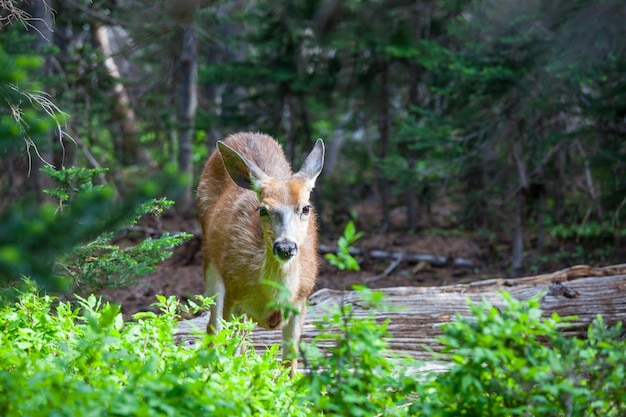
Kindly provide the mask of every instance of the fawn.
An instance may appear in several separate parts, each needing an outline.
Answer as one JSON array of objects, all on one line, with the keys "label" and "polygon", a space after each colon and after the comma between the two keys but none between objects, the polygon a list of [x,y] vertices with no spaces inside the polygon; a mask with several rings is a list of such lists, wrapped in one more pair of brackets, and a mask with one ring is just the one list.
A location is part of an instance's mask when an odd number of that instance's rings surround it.
[{"label": "fawn", "polygon": [[[292,376],[297,370],[297,348],[303,327],[307,299],[314,287],[317,278],[318,264],[317,226],[315,213],[310,201],[310,195],[324,162],[324,142],[319,138],[298,172],[294,174],[280,146],[272,137],[257,133],[236,133],[219,142],[206,163],[197,190],[197,203],[202,231],[203,253],[203,268],[208,296],[216,295],[206,332],[218,332],[222,327],[221,320],[244,314],[266,329],[282,329],[283,360],[290,365]],[[285,314],[277,305],[281,285],[289,291],[288,301],[298,314]],[[269,281],[280,285],[271,285]]]}]

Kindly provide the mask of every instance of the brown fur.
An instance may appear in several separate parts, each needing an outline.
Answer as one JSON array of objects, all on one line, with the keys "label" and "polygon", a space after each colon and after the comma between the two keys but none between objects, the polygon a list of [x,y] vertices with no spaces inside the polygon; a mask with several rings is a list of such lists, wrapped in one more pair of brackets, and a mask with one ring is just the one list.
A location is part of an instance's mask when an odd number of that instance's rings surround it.
[{"label": "brown fur", "polygon": [[[304,207],[310,205],[310,192],[319,171],[312,179],[300,173],[294,175],[278,143],[267,135],[248,133],[240,133],[229,136],[223,143],[245,159],[255,165],[266,175],[253,190],[244,188],[234,182],[224,165],[238,166],[217,150],[213,152],[206,163],[198,186],[197,201],[203,239],[204,272],[207,280],[207,294],[223,297],[223,311],[213,307],[210,326],[218,327],[217,314],[228,320],[234,314],[244,313],[263,327],[271,328],[273,310],[267,305],[278,298],[277,289],[263,282],[269,280],[285,285],[290,291],[289,299],[301,312],[301,317],[284,319],[273,328],[289,328],[283,334],[284,339],[283,354],[293,354],[301,332],[306,300],[314,287],[317,277],[318,266],[316,217],[313,209],[309,215],[303,214]],[[297,245],[297,252],[291,260],[281,262],[273,253],[274,240],[278,238],[273,228],[277,218],[263,220],[258,207],[263,207],[271,211],[283,210],[291,225],[287,231]],[[294,371],[296,364],[292,358],[291,364]],[[321,145],[321,158],[323,162],[323,145]],[[289,324],[289,320],[297,320],[296,324]],[[220,330],[208,327],[208,331]]]}]

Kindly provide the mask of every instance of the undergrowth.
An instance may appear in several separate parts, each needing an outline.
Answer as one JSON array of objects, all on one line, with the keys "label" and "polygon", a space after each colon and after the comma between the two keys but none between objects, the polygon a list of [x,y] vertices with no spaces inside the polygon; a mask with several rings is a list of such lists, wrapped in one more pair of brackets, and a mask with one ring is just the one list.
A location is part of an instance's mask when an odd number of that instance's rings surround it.
[{"label": "undergrowth", "polygon": [[[451,366],[447,372],[419,372],[416,361],[392,357],[387,348],[387,323],[377,324],[372,313],[385,306],[382,294],[362,288],[358,292],[371,314],[357,318],[350,304],[332,309],[316,324],[321,334],[311,345],[302,346],[304,371],[292,380],[280,363],[277,345],[259,354],[250,348],[237,355],[252,325],[244,322],[225,323],[226,329],[215,336],[198,331],[198,343],[190,348],[176,342],[175,329],[183,306],[174,298],[158,297],[159,314],[148,312],[136,314],[131,321],[124,321],[118,307],[93,296],[81,298],[76,306],[33,291],[24,292],[16,302],[0,308],[0,416],[17,416],[423,416],[626,416],[626,346],[621,325],[610,328],[599,318],[590,326],[587,339],[565,338],[559,330],[568,323],[557,316],[543,317],[537,298],[522,302],[503,294],[503,308],[484,303],[471,305],[472,317],[460,317],[443,327],[442,353],[434,354],[434,360],[444,360]],[[211,300],[202,298],[186,307],[196,311],[207,308]]]}]

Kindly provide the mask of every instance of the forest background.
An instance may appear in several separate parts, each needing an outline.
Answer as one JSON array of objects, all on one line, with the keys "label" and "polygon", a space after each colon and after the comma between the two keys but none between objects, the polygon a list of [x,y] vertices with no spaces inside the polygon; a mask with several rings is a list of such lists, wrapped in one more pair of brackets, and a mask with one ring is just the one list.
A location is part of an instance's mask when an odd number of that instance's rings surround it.
[{"label": "forest background", "polygon": [[[473,277],[502,272],[510,276],[548,271],[582,263],[598,265],[623,262],[626,251],[626,5],[620,0],[494,1],[327,0],[323,1],[86,0],[26,1],[0,0],[0,196],[0,278],[8,283],[26,275],[45,282],[75,268],[58,260],[103,233],[124,247],[134,237],[122,225],[134,208],[150,198],[169,196],[177,201],[163,219],[142,223],[159,235],[170,226],[175,230],[195,232],[193,194],[202,165],[217,141],[236,131],[262,131],[277,138],[296,167],[318,137],[325,139],[328,157],[314,196],[323,241],[333,242],[351,219],[373,248],[406,250],[419,239],[460,239],[470,249],[433,254],[471,258]],[[71,166],[97,170],[64,176],[66,194],[52,192],[54,171],[66,173]],[[422,268],[395,270],[411,284]],[[76,262],[84,267],[95,258],[84,254]],[[389,264],[370,265],[376,275]]]}]

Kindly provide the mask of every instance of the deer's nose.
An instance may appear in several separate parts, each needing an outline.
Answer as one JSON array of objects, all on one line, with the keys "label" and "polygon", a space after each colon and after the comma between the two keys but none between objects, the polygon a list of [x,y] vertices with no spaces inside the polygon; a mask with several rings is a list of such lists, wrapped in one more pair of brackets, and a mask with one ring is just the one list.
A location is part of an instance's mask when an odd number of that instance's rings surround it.
[{"label": "deer's nose", "polygon": [[273,252],[280,260],[287,261],[296,255],[297,251],[297,244],[291,240],[287,239],[282,239],[275,242],[273,246]]}]

